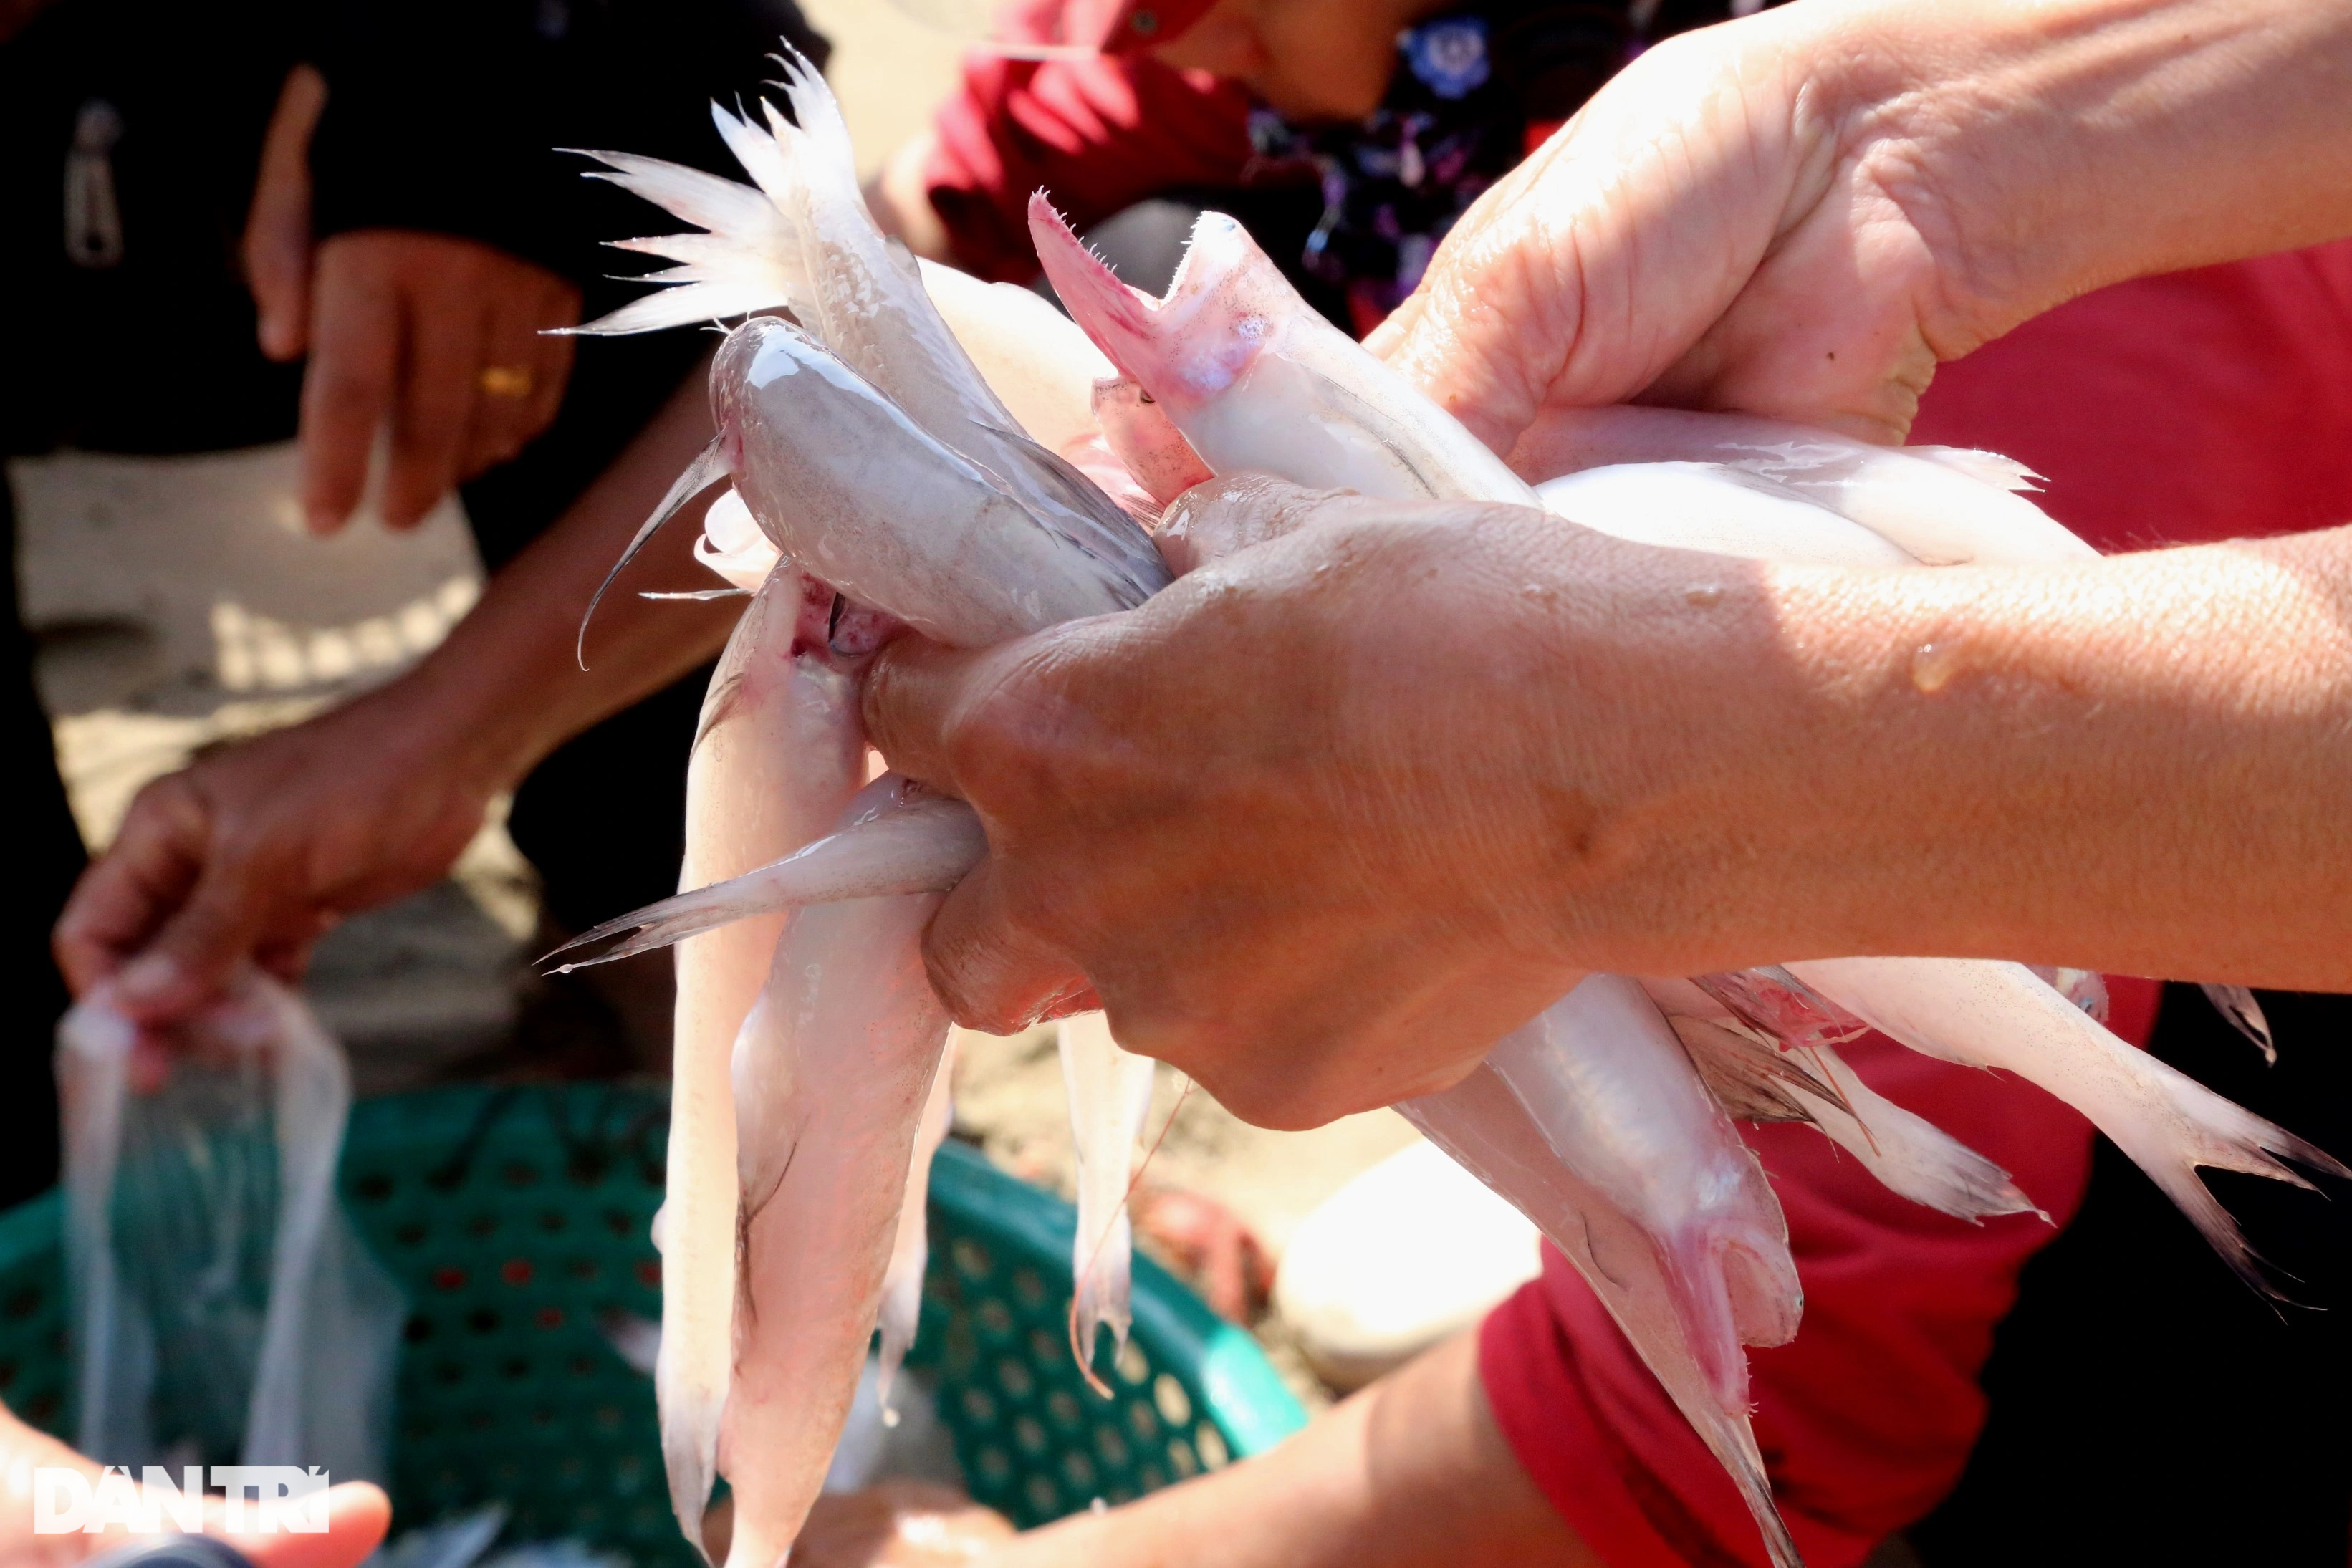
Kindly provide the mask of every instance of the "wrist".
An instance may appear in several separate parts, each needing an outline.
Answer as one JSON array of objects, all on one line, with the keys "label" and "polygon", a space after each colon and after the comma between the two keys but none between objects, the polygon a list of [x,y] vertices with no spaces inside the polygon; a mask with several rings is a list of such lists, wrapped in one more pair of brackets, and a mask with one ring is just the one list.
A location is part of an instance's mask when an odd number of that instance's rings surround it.
[{"label": "wrist", "polygon": [[1924,327],[1940,359],[1954,359],[2067,298],[2114,281],[2319,243],[2352,226],[2352,5],[2307,0],[1995,0],[1963,7],[1923,7],[1900,0],[1856,0],[1779,12],[1817,67],[1811,85],[1857,180],[1898,214],[1932,257],[1933,287],[1919,302]]},{"label": "wrist", "polygon": [[510,790],[562,737],[542,735],[547,717],[543,707],[505,682],[480,679],[444,645],[400,677],[359,699],[351,711],[355,721],[416,772],[444,779],[456,788],[487,799]]}]

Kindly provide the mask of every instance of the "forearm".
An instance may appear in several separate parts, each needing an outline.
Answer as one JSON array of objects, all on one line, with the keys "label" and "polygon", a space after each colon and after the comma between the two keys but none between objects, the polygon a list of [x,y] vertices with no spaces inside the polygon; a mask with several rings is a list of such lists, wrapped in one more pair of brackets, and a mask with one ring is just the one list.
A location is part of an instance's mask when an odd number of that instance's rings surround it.
[{"label": "forearm", "polygon": [[1475,1333],[1449,1343],[1330,1411],[1268,1455],[1102,1515],[1081,1515],[1021,1540],[988,1563],[992,1568],[1432,1568],[1460,1563],[1514,1563],[1528,1568],[1599,1568],[1599,1564],[1529,1481],[1501,1435],[1479,1383]]},{"label": "forearm", "polygon": [[1819,92],[1833,108],[1825,118],[1860,183],[1890,199],[1936,251],[1941,293],[1923,312],[1934,347],[1948,359],[2071,296],[2113,281],[2312,245],[2352,232],[2352,0],[2002,0],[1962,5],[1919,5],[1905,0],[1853,0],[1828,10],[1813,3],[1779,14],[1786,26],[1810,36]]},{"label": "forearm", "polygon": [[585,636],[586,670],[574,656],[582,616],[634,533],[712,434],[703,376],[698,369],[556,524],[488,582],[482,598],[445,643],[400,682],[377,695],[424,729],[423,744],[454,758],[491,789],[508,788],[563,740],[679,677],[717,653],[740,611],[740,601],[648,601],[639,591],[717,587],[719,581],[690,558],[698,507],[691,507],[664,529],[604,595]]},{"label": "forearm", "polygon": [[2352,989],[2352,858],[2344,853],[2344,811],[2352,793],[2352,528],[2287,538],[2145,553],[2063,569],[1859,572],[1768,569],[1728,580],[1718,602],[1690,610],[1698,640],[1720,639],[1654,730],[1661,764],[1611,817],[1617,862],[1597,853],[1585,872],[1618,896],[1573,895],[1579,949],[1596,963],[1676,971],[1773,959],[1869,953],[2000,956],[2147,974],[2319,989]]}]

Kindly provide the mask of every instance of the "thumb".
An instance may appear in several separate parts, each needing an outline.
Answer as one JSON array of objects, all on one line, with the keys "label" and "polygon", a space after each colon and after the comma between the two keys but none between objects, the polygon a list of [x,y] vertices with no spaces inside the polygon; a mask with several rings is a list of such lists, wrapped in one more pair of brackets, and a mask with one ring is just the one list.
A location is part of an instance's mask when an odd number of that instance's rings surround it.
[{"label": "thumb", "polygon": [[263,894],[247,868],[206,867],[185,904],[166,921],[144,950],[123,967],[117,981],[118,997],[126,1012],[142,1023],[163,1023],[204,1003],[225,987],[236,966],[253,952],[263,926]]},{"label": "thumb", "polygon": [[918,635],[904,635],[884,647],[867,671],[862,688],[863,715],[869,740],[895,769],[942,792],[968,800],[957,772],[958,727],[980,697],[993,688],[1002,662],[995,650],[954,649]]},{"label": "thumb", "polygon": [[282,1531],[225,1537],[260,1568],[353,1568],[370,1554],[387,1533],[391,1511],[387,1494],[371,1482],[348,1482],[332,1486],[326,1494],[327,1527],[322,1533],[297,1533]]}]

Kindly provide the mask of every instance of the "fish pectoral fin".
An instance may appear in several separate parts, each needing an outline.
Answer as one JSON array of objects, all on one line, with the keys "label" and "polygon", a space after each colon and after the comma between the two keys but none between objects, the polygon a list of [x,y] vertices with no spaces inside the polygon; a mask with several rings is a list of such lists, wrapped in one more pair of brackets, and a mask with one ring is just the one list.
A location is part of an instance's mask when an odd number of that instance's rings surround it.
[{"label": "fish pectoral fin", "polygon": [[1817,1120],[1802,1097],[1810,1096],[1852,1116],[1853,1111],[1837,1087],[1811,1071],[1796,1052],[1785,1052],[1748,1034],[1706,1019],[1671,1014],[1668,1020],[1706,1084],[1728,1115],[1755,1122]]},{"label": "fish pectoral fin", "polygon": [[575,656],[583,671],[587,668],[584,658],[584,634],[599,603],[613,582],[633,560],[657,530],[692,499],[730,475],[722,434],[713,438],[673,484],[645,523],[638,529],[618,560],[599,585],[583,618],[576,641]]}]

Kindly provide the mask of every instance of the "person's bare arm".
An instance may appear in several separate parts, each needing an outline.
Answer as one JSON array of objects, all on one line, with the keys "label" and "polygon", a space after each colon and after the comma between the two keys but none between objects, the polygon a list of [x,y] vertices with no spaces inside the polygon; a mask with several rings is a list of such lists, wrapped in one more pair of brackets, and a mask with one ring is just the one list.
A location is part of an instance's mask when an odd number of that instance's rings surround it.
[{"label": "person's bare arm", "polygon": [[588,673],[574,663],[574,636],[592,594],[638,525],[711,433],[702,377],[698,372],[554,527],[492,580],[479,603],[417,667],[386,686],[309,722],[210,753],[141,792],[110,850],[87,871],[58,925],[55,947],[76,992],[121,969],[126,1006],[159,1020],[203,999],[241,956],[251,956],[283,974],[299,973],[316,937],[343,915],[425,886],[443,874],[480,824],[488,804],[562,740],[708,660],[723,642],[739,603],[646,602],[634,590],[713,584],[688,555],[693,517],[678,519],[605,598],[587,639]]},{"label": "person's bare arm", "polygon": [[2352,988],[2352,859],[2342,852],[2346,780],[2352,779],[2352,529],[2030,569],[1797,570],[1625,543],[1527,508],[1379,503],[1248,480],[1178,507],[1193,535],[1214,535],[1220,508],[1282,518],[1291,531],[1193,572],[1137,611],[974,653],[907,641],[884,652],[867,682],[868,728],[893,764],[972,801],[988,827],[991,855],[941,907],[926,948],[935,985],[961,1019],[1001,1030],[1087,981],[1126,1044],[1181,1066],[1250,1121],[1298,1127],[1443,1086],[1588,969],[1676,975],[1835,954],[1979,956],[2313,989]]},{"label": "person's bare arm", "polygon": [[896,1485],[820,1500],[793,1554],[799,1568],[915,1568],[954,1562],[980,1568],[1454,1568],[1458,1564],[1509,1564],[1513,1568],[1602,1568],[1599,1560],[1556,1513],[1520,1467],[1494,1419],[1479,1377],[1475,1333],[1447,1343],[1322,1415],[1271,1452],[1100,1513],[1076,1515],[990,1550],[1006,1531],[1003,1521],[953,1495]]},{"label": "person's bare arm", "polygon": [[1448,1568],[1464,1563],[1509,1563],[1520,1568],[1603,1568],[1528,1479],[1502,1437],[1479,1381],[1475,1335],[1451,1341],[1328,1412],[1271,1453],[1100,1515],[1078,1515],[1021,1539],[986,1562],[989,1568]]},{"label": "person's bare arm", "polygon": [[2260,254],[2352,234],[2352,0],[2001,0],[1929,6],[1904,0],[1811,0],[1666,41],[1623,70],[1540,151],[1480,199],[1438,249],[1417,291],[1370,341],[1504,453],[1541,408],[1641,401],[1756,412],[1899,441],[1938,361],[1957,358],[2072,295],[2127,277]]}]

